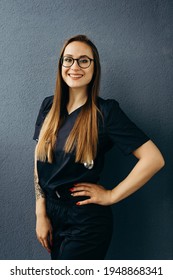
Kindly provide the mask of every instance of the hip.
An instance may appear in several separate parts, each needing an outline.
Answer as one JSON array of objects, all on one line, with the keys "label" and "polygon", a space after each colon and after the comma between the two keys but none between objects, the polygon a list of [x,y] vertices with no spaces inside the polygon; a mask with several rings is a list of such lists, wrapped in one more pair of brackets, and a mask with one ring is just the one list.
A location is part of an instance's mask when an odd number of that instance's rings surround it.
[{"label": "hip", "polygon": [[56,221],[63,223],[78,223],[83,224],[81,223],[97,225],[103,224],[101,225],[107,226],[111,225],[113,221],[113,217],[112,210],[111,206],[104,206],[96,204],[76,205],[76,202],[83,200],[84,200],[88,197],[81,196],[83,197],[73,197],[68,189],[62,191],[58,190],[58,194],[57,192],[53,192],[46,195],[46,205],[47,213],[51,220]]}]

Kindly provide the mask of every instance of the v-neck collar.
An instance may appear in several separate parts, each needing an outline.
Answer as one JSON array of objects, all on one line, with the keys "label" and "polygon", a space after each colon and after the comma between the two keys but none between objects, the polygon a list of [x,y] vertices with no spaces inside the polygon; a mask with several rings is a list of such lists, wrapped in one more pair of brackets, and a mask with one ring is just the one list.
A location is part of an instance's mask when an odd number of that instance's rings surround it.
[{"label": "v-neck collar", "polygon": [[69,113],[67,109],[66,107],[66,109],[67,115],[70,116],[75,113],[79,111],[84,105],[84,104],[80,106],[71,112]]}]

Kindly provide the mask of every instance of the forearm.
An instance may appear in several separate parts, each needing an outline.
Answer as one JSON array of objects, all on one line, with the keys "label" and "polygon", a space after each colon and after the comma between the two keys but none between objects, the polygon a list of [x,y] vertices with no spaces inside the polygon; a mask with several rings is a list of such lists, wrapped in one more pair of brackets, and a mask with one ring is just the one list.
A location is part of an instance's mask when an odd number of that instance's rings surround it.
[{"label": "forearm", "polygon": [[144,185],[162,166],[158,164],[158,165],[152,162],[154,161],[147,159],[149,158],[143,158],[145,159],[140,159],[132,170],[126,178],[121,182],[113,189],[112,190],[112,196],[111,194],[112,200],[112,204],[118,202],[127,197],[136,191]]},{"label": "forearm", "polygon": [[163,167],[165,163],[162,155],[158,149],[152,141],[148,141],[133,152],[133,155],[139,160],[127,177],[112,190],[106,190],[103,186],[96,184],[83,182],[75,184],[71,191],[71,196],[88,196],[88,199],[77,202],[77,205],[83,205],[91,203],[102,205],[110,205],[116,203],[132,194],[145,184],[151,177]]},{"label": "forearm", "polygon": [[34,169],[34,183],[35,189],[36,205],[36,216],[42,215],[46,215],[46,202],[45,195],[43,191],[38,182],[38,177],[36,172]]}]

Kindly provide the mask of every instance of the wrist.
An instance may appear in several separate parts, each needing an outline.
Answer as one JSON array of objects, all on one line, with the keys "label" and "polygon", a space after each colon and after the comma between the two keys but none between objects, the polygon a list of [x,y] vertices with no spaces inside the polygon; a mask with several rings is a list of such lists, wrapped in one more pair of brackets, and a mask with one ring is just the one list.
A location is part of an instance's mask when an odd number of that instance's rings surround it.
[{"label": "wrist", "polygon": [[112,204],[115,204],[127,197],[127,189],[126,191],[125,185],[123,185],[122,181],[121,183],[117,185],[117,186],[112,189],[112,193],[111,198],[112,200]]},{"label": "wrist", "polygon": [[46,218],[47,217],[47,213],[45,211],[43,212],[36,212],[36,218]]},{"label": "wrist", "polygon": [[36,207],[35,211],[36,217],[43,217],[47,216],[46,209],[46,203],[45,199],[40,198],[40,200],[39,198],[36,202]]}]

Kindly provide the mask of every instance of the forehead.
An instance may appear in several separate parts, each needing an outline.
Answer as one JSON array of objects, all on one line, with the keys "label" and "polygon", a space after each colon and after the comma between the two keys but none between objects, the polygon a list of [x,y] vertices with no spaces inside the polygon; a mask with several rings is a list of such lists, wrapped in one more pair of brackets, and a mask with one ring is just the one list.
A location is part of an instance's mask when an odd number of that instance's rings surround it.
[{"label": "forehead", "polygon": [[90,46],[82,42],[75,41],[70,43],[66,46],[66,47],[64,51],[64,55],[71,55],[75,57],[79,57],[85,55],[90,56],[88,57],[93,57],[93,55],[92,50]]}]

